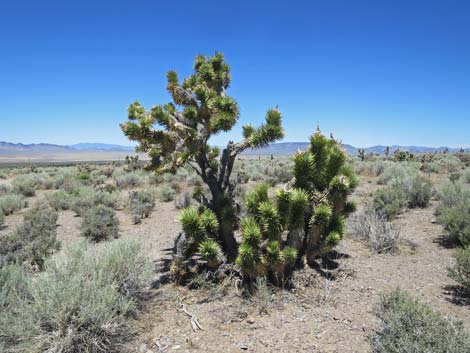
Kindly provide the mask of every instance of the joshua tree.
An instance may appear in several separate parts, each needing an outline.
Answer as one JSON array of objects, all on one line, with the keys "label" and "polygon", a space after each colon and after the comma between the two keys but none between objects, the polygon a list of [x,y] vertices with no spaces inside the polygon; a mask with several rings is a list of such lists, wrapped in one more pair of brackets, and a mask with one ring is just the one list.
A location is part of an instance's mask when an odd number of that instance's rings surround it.
[{"label": "joshua tree", "polygon": [[[294,179],[286,190],[278,190],[274,199],[268,198],[268,186],[262,183],[246,196],[246,209],[248,216],[241,221],[243,241],[240,247],[237,262],[246,278],[251,280],[261,275],[268,274],[275,284],[280,282],[305,254],[308,263],[312,264],[318,257],[322,257],[338,244],[344,233],[344,218],[355,209],[354,203],[348,202],[347,197],[357,184],[357,179],[350,168],[346,164],[346,155],[339,142],[334,139],[327,139],[319,130],[311,137],[309,149],[304,152],[297,152],[294,156]],[[286,237],[281,236],[286,232]]]},{"label": "joshua tree", "polygon": [[268,110],[266,116],[266,122],[257,128],[247,125],[243,126],[243,140],[237,143],[230,141],[221,153],[217,147],[211,147],[208,143],[210,137],[224,131],[231,130],[240,116],[237,102],[226,93],[231,81],[230,69],[220,52],[211,57],[207,57],[200,55],[195,58],[192,75],[180,82],[176,71],[169,71],[166,76],[168,81],[167,88],[174,102],[155,106],[148,111],[137,101],[128,107],[128,121],[120,126],[129,139],[139,142],[136,151],[146,153],[151,157],[151,161],[147,167],[159,173],[174,172],[183,165],[190,165],[210,189],[210,199],[204,199],[204,205],[215,213],[219,224],[218,238],[229,258],[234,258],[237,251],[237,244],[233,233],[235,218],[235,210],[233,197],[234,183],[230,177],[236,156],[245,149],[262,147],[283,137],[283,131],[281,123],[281,114],[277,108]]},{"label": "joshua tree", "polygon": [[390,147],[388,146],[387,145],[384,152],[387,157],[390,155]]},{"label": "joshua tree", "polygon": [[362,162],[363,160],[364,162],[365,156],[365,150],[363,148],[359,148],[361,149],[358,149],[358,155]]}]

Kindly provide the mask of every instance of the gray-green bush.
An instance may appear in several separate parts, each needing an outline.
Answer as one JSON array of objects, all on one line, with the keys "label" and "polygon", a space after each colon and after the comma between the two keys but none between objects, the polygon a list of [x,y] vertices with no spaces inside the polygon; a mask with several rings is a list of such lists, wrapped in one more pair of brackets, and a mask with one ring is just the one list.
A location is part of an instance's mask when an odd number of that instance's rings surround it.
[{"label": "gray-green bush", "polygon": [[438,195],[440,202],[436,210],[437,220],[444,228],[446,240],[453,243],[464,246],[470,246],[470,189],[459,182],[452,183],[448,182],[439,190]]},{"label": "gray-green bush", "polygon": [[454,255],[455,262],[454,266],[448,269],[448,275],[462,286],[464,290],[468,293],[470,293],[470,248],[466,248],[462,249],[458,249]]},{"label": "gray-green bush", "polygon": [[36,190],[39,186],[39,182],[38,178],[34,175],[20,175],[14,179],[12,183],[13,189],[15,193],[21,194],[26,197],[30,197],[35,195]]},{"label": "gray-green bush", "polygon": [[150,273],[150,264],[141,254],[141,246],[135,242],[118,241],[104,246],[93,246],[83,242],[75,245],[47,261],[43,272],[36,275],[27,275],[18,267],[10,266],[0,269],[0,306],[2,313],[0,317],[0,348],[6,352],[26,352],[30,353],[49,352],[85,352],[89,353],[106,352],[120,352],[121,344],[131,334],[125,319],[138,308],[140,300],[147,289]]},{"label": "gray-green bush", "polygon": [[145,190],[135,191],[130,192],[129,197],[129,207],[133,223],[136,224],[141,223],[143,218],[148,218],[153,210],[155,206],[155,196],[152,192]]},{"label": "gray-green bush", "polygon": [[396,290],[383,297],[377,315],[382,321],[382,329],[371,337],[373,352],[378,353],[459,353],[470,352],[470,337],[464,330],[463,323],[434,311],[428,306],[411,297],[403,292]]},{"label": "gray-green bush", "polygon": [[106,240],[112,238],[117,238],[119,235],[119,223],[115,211],[112,209],[103,205],[98,205],[89,209],[84,213],[81,224],[81,235],[92,241],[98,242],[102,240]]},{"label": "gray-green bush", "polygon": [[9,215],[27,206],[27,203],[24,196],[19,194],[7,194],[9,195],[0,196],[0,208],[1,212],[5,215]]},{"label": "gray-green bush", "polygon": [[160,201],[165,202],[173,201],[177,193],[177,190],[171,185],[166,183],[162,183],[157,189],[157,196]]},{"label": "gray-green bush", "polygon": [[407,196],[405,192],[399,188],[395,186],[391,185],[378,190],[374,194],[372,201],[372,206],[376,212],[383,216],[388,220],[392,219],[402,212],[403,208],[407,205]]},{"label": "gray-green bush", "polygon": [[10,263],[24,264],[42,268],[45,258],[60,248],[60,243],[56,237],[57,233],[56,226],[58,215],[44,203],[38,203],[24,215],[23,223],[18,226],[13,232],[0,238],[0,266]]}]

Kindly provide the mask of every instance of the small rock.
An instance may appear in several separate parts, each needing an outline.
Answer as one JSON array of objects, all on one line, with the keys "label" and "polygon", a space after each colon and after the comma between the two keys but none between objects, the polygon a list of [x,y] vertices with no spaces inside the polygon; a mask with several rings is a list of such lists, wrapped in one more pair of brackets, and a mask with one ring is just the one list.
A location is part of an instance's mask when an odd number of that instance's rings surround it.
[{"label": "small rock", "polygon": [[250,317],[251,318],[247,318],[246,322],[249,324],[254,324],[255,322],[255,320],[254,319]]},{"label": "small rock", "polygon": [[246,344],[242,343],[239,345],[239,348],[242,350],[248,350],[248,346]]}]

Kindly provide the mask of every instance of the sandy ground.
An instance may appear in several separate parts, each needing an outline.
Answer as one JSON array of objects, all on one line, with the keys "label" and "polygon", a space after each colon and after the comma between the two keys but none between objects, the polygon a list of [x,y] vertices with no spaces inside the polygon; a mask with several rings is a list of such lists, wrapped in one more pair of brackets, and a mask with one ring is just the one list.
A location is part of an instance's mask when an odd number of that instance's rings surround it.
[{"label": "sandy ground", "polygon": [[[243,298],[233,283],[224,288],[220,287],[196,290],[171,284],[164,285],[153,291],[154,296],[132,323],[137,334],[129,346],[131,351],[148,353],[155,352],[369,352],[370,348],[368,338],[380,324],[374,313],[381,295],[397,287],[401,288],[430,305],[435,309],[463,320],[466,330],[470,330],[470,312],[468,308],[455,302],[455,297],[448,287],[456,284],[447,275],[447,269],[452,263],[453,250],[443,246],[439,240],[442,234],[442,227],[434,222],[435,200],[428,208],[410,210],[402,214],[395,222],[400,226],[402,238],[416,246],[402,246],[398,254],[375,254],[351,233],[346,237],[338,248],[334,259],[320,270],[307,268],[296,274],[297,289],[291,291],[279,289],[261,291],[256,297]],[[139,225],[131,224],[129,215],[124,209],[118,210],[122,237],[142,239],[146,253],[156,265],[166,249],[172,246],[174,237],[180,229],[176,219],[178,213],[173,202],[165,203],[158,202],[150,218],[146,219]],[[71,211],[60,212],[58,231],[58,237],[66,245],[79,239],[80,218]],[[362,203],[378,186],[374,179],[365,177],[352,197]],[[182,304],[198,318],[203,330],[193,331],[187,314],[180,310]],[[9,232],[21,219],[22,211],[6,218],[6,226],[0,233]],[[30,199],[30,204],[43,196],[44,191],[39,191],[36,197]],[[445,177],[438,177],[435,181],[440,182]]]}]

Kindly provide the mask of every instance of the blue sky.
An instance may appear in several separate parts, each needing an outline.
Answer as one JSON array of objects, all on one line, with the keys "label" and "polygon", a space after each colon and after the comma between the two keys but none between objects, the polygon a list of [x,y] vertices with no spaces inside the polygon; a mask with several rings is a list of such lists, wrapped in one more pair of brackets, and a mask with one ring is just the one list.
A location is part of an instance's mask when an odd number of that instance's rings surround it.
[{"label": "blue sky", "polygon": [[358,146],[385,144],[470,146],[470,1],[419,1],[346,1],[248,1],[175,1],[137,0],[119,1],[10,0],[0,3],[0,140],[29,143],[45,142],[63,144],[82,142],[128,143],[117,125],[125,120],[127,105],[137,99],[147,107],[169,101],[164,74],[169,69],[176,69],[181,77],[189,74],[194,56],[199,53],[210,55],[217,50],[223,52],[232,69],[233,79],[230,92],[239,102],[242,117],[231,133],[214,137],[214,144],[222,144],[229,139],[239,140],[242,123],[262,123],[266,109],[278,104],[283,114],[286,133],[285,141],[306,141],[318,122],[325,132],[331,132],[345,142]]}]

